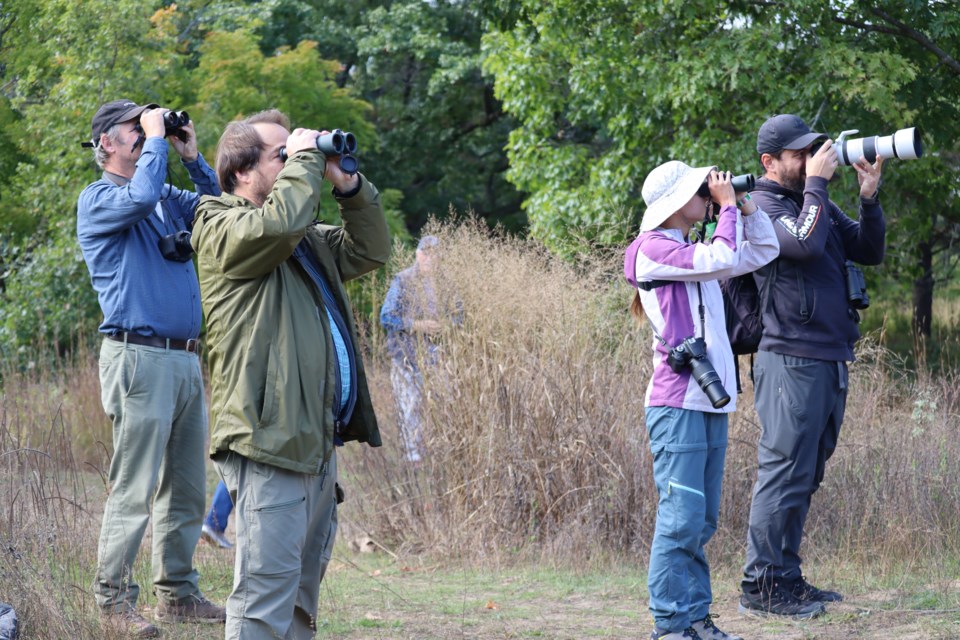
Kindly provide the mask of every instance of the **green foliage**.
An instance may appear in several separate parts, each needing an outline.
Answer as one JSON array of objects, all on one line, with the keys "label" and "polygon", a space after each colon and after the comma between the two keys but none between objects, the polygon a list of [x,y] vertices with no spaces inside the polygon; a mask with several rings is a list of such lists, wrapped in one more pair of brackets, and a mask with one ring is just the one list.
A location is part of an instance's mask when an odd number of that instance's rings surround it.
[{"label": "green foliage", "polygon": [[16,196],[4,201],[3,306],[0,315],[0,343],[7,357],[26,348],[66,346],[72,333],[95,326],[100,318],[75,238],[75,200],[84,186],[98,176],[88,152],[78,145],[90,136],[90,118],[101,102],[123,96],[138,101],[151,101],[163,104],[183,103],[180,90],[183,69],[175,55],[176,39],[164,19],[172,9],[155,12],[152,6],[131,0],[110,1],[94,0],[80,4],[57,0],[25,1],[3,40],[6,81],[11,89],[10,102],[19,117],[3,120],[3,133],[16,142],[17,167],[5,189]]},{"label": "green foliage", "polygon": [[90,341],[95,333],[100,316],[96,296],[89,283],[89,276],[78,245],[71,234],[56,234],[45,243],[29,252],[13,251],[3,259],[16,276],[8,280],[5,293],[6,301],[0,308],[0,357],[10,365],[15,362],[34,361],[37,357],[56,358],[81,342]]},{"label": "green foliage", "polygon": [[445,217],[450,209],[463,211],[472,210],[492,224],[501,223],[516,230],[523,224],[517,191],[505,180],[506,163],[502,150],[512,124],[493,97],[491,82],[482,76],[480,50],[482,24],[479,8],[482,3],[475,0],[464,2],[407,0],[369,11],[358,29],[357,59],[363,62],[356,66],[353,79],[359,90],[375,104],[374,120],[384,144],[372,154],[371,160],[385,184],[403,189],[408,225],[416,229],[423,225],[429,215]]},{"label": "green foliage", "polygon": [[[0,101],[0,142],[11,142],[0,150],[0,169],[12,168],[0,178],[0,197],[8,193],[0,219],[0,275],[4,297],[0,318],[0,346],[8,356],[27,348],[64,345],[71,332],[90,331],[99,323],[100,312],[75,240],[76,198],[84,186],[99,176],[89,151],[82,151],[78,143],[90,137],[90,118],[101,103],[119,97],[189,110],[197,125],[201,148],[212,162],[218,132],[233,117],[273,106],[286,110],[296,125],[352,129],[364,143],[376,146],[376,131],[368,121],[369,106],[333,81],[341,65],[320,59],[315,43],[305,41],[266,57],[260,50],[257,36],[247,28],[228,33],[212,32],[201,40],[195,26],[218,12],[198,2],[174,3],[94,0],[80,4],[57,0],[23,0],[15,17],[0,6],[0,48],[9,100]],[[393,227],[402,232],[397,213],[400,198],[391,193]],[[325,195],[322,216],[336,209],[332,198]],[[173,162],[174,182],[186,180]]]},{"label": "green foliage", "polygon": [[[944,129],[956,121],[957,76],[934,63],[930,51],[905,38],[869,28],[882,21],[876,11],[945,39],[949,51],[960,51],[960,19],[942,3],[913,2],[817,3],[793,0],[765,4],[708,0],[645,3],[628,0],[559,1],[546,4],[522,0],[511,5],[518,17],[485,35],[486,70],[495,75],[497,96],[522,125],[511,133],[508,151],[511,163],[509,179],[529,195],[524,204],[531,221],[531,231],[556,250],[569,251],[577,232],[604,243],[623,243],[644,209],[639,190],[643,177],[655,166],[674,157],[695,164],[715,164],[738,172],[757,171],[755,131],[767,116],[791,111],[834,135],[842,129],[859,128],[864,134],[889,133],[896,128],[918,123],[937,148],[955,150],[955,137]],[[914,217],[929,218],[933,212],[894,199],[894,229],[901,218],[911,225]],[[956,182],[958,170],[955,162],[928,161],[926,175],[936,172]],[[915,170],[896,165],[887,173]],[[883,21],[882,28],[893,29],[894,23]],[[911,191],[922,190],[921,181]]]},{"label": "green foliage", "polygon": [[[655,165],[672,158],[756,174],[755,134],[764,117],[792,111],[831,135],[852,127],[869,136],[916,124],[923,132],[927,156],[920,162],[892,161],[886,169],[883,202],[888,218],[888,257],[883,267],[866,271],[872,288],[901,296],[918,280],[944,282],[956,271],[960,221],[957,189],[960,155],[954,127],[960,116],[960,15],[946,1],[924,0],[729,2],[718,0],[556,0],[547,4],[530,0],[363,0],[345,5],[328,0],[208,1],[20,0],[0,5],[0,284],[4,300],[3,339],[8,349],[27,339],[22,320],[42,310],[46,344],[74,320],[53,310],[67,298],[97,318],[83,269],[61,272],[72,292],[44,286],[33,268],[60,266],[73,235],[76,195],[99,173],[77,143],[89,135],[89,118],[100,103],[121,96],[190,111],[197,124],[201,150],[211,162],[219,132],[232,119],[273,105],[289,113],[295,125],[353,130],[359,137],[361,168],[381,189],[395,239],[421,227],[429,215],[448,216],[451,207],[521,231],[529,220],[530,232],[557,253],[571,254],[599,245],[619,246],[632,235],[644,209],[640,191],[643,178]],[[830,193],[853,216],[857,208],[855,173],[843,168]],[[325,221],[338,219],[333,199],[325,195],[320,214]]]}]

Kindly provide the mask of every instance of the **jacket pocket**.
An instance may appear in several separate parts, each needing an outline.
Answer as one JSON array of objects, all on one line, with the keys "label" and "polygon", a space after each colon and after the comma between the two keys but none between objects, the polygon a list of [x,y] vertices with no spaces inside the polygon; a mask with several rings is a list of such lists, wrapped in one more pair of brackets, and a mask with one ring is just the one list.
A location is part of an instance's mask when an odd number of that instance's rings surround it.
[{"label": "jacket pocket", "polygon": [[267,367],[263,392],[263,400],[258,423],[258,427],[263,428],[275,423],[278,409],[279,399],[279,391],[277,383],[279,359],[276,350],[276,346],[271,343],[269,347],[268,356]]}]

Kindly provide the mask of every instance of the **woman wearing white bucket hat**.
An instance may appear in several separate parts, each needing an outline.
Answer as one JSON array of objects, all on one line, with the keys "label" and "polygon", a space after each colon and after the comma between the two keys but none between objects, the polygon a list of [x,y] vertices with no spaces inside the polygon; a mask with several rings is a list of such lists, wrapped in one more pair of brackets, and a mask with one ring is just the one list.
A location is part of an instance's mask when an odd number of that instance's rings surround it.
[{"label": "woman wearing white bucket hat", "polygon": [[[754,215],[758,210],[747,194],[735,194],[729,173],[719,172],[713,166],[694,168],[675,160],[656,167],[645,180],[641,193],[647,206],[638,237],[626,251],[625,277],[638,290],[631,309],[639,318],[645,314],[654,328],[653,353],[654,371],[645,396],[646,417],[659,503],[649,568],[650,609],[656,624],[650,640],[738,640],[716,628],[709,611],[712,593],[704,546],[716,531],[727,438],[727,414],[735,410],[736,386],[733,356],[726,331],[723,301],[718,280],[754,271],[777,257],[780,248],[768,215]],[[690,229],[705,217],[713,202],[721,206],[711,241],[690,242]]]}]

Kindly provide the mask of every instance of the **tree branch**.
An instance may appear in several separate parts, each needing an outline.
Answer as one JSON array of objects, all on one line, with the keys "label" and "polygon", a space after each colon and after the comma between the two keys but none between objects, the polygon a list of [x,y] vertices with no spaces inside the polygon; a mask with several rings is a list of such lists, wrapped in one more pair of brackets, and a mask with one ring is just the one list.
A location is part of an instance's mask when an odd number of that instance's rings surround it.
[{"label": "tree branch", "polygon": [[871,11],[880,18],[897,27],[903,32],[905,36],[918,42],[919,44],[933,53],[946,65],[952,69],[958,75],[960,75],[960,62],[948,54],[939,47],[930,39],[918,31],[894,18],[881,9],[875,8]]},{"label": "tree branch", "polygon": [[952,57],[929,38],[920,32],[890,15],[881,9],[873,8],[870,12],[894,28],[860,22],[835,16],[834,21],[838,23],[858,28],[866,31],[883,33],[912,40],[935,55],[941,63],[950,68],[953,73],[960,76],[960,61]]}]

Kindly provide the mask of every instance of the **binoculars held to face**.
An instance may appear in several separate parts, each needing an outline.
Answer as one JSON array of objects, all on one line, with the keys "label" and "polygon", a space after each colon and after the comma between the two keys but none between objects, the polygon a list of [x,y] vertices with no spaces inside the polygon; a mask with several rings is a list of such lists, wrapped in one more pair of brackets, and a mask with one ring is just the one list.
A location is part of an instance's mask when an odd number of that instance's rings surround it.
[{"label": "binoculars held to face", "polygon": [[164,114],[163,118],[165,129],[164,137],[175,135],[183,142],[187,142],[187,134],[183,129],[190,121],[189,114],[185,111],[169,111]]},{"label": "binoculars held to face", "polygon": [[[338,128],[330,132],[316,137],[316,146],[327,158],[339,156],[339,167],[345,173],[351,175],[357,173],[359,162],[352,154],[356,152],[358,145],[356,136],[352,133],[343,131]],[[288,158],[285,146],[280,149],[280,158],[284,163]]]},{"label": "binoculars held to face", "polygon": [[[743,174],[745,175],[733,176],[731,179],[731,183],[736,193],[748,192],[754,189],[755,185],[755,176],[752,174]],[[708,199],[712,199],[707,182],[703,182],[698,189],[697,194],[704,198]]]}]

